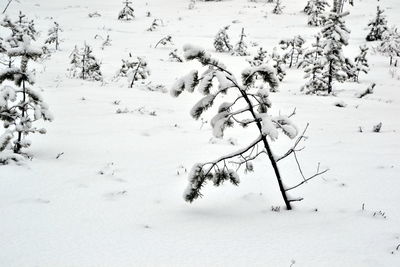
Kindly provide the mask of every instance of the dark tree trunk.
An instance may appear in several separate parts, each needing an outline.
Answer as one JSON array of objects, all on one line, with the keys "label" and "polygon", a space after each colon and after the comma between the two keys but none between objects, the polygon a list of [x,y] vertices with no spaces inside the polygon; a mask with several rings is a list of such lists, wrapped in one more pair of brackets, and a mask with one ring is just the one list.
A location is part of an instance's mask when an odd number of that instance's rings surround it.
[{"label": "dark tree trunk", "polygon": [[270,161],[274,170],[275,175],[278,182],[279,188],[287,210],[291,210],[292,208],[289,200],[286,193],[282,180],[278,166],[268,142],[268,141],[262,130],[262,126],[255,113],[253,107],[252,103],[248,96],[246,92],[240,89],[240,91],[244,99],[247,103],[249,108],[249,110],[256,122],[259,132],[262,137],[263,144],[267,152]]},{"label": "dark tree trunk", "polygon": [[[23,122],[25,115],[25,111],[26,107],[25,103],[26,99],[26,91],[25,80],[22,80],[23,97],[22,104],[22,108],[21,106],[22,111],[21,120],[21,124],[22,126],[24,122]],[[18,136],[17,141],[14,147],[14,153],[20,153],[21,147],[22,135],[22,131],[18,131]]]}]

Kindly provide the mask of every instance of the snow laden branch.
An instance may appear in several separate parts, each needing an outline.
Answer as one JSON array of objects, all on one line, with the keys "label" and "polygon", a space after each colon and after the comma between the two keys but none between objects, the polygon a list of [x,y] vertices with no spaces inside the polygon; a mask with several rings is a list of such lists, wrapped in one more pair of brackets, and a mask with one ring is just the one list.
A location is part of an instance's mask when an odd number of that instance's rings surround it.
[{"label": "snow laden branch", "polygon": [[[171,95],[176,98],[185,91],[192,93],[196,90],[203,95],[190,111],[190,115],[197,120],[218,101],[219,96],[230,94],[229,99],[234,99],[230,102],[224,102],[220,104],[215,115],[210,122],[214,137],[223,138],[225,130],[236,125],[244,128],[252,125],[258,132],[259,136],[247,146],[234,152],[209,162],[195,164],[189,175],[189,182],[184,194],[184,200],[191,202],[202,196],[201,190],[208,181],[212,182],[215,186],[219,186],[228,181],[235,185],[240,183],[238,171],[243,168],[245,173],[254,171],[253,162],[262,155],[266,155],[274,171],[285,205],[288,210],[292,209],[291,202],[301,199],[290,199],[287,194],[288,191],[325,172],[318,172],[310,178],[305,178],[298,161],[296,153],[299,142],[305,138],[304,133],[296,141],[293,147],[281,158],[276,158],[271,149],[270,142],[276,141],[281,133],[294,140],[298,135],[298,129],[290,119],[295,114],[295,110],[288,116],[281,115],[275,116],[269,114],[272,104],[269,98],[269,91],[277,89],[279,81],[273,68],[266,65],[254,66],[244,70],[241,75],[241,82],[237,81],[233,74],[227,70],[226,66],[214,58],[202,48],[186,44],[183,49],[185,60],[198,60],[206,69],[200,75],[198,70],[193,70],[175,82],[171,90]],[[291,154],[295,155],[303,181],[289,189],[284,186],[277,162]],[[262,80],[263,86],[256,86],[256,80]]]}]

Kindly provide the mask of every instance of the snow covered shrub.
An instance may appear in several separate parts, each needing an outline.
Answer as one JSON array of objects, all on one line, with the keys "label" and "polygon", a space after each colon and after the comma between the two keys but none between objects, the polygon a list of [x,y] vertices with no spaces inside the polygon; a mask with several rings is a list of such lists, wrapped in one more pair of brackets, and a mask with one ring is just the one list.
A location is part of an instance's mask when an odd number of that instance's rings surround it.
[{"label": "snow covered shrub", "polygon": [[228,30],[230,26],[226,26],[220,30],[217,34],[214,41],[214,46],[217,52],[228,52],[232,51],[233,47],[230,43],[230,38],[228,34],[227,35],[227,30]]},{"label": "snow covered shrub", "polygon": [[24,14],[20,11],[19,14],[18,19],[15,23],[16,25],[20,27],[22,34],[29,36],[32,40],[36,40],[38,33],[35,27],[34,20],[28,20]]},{"label": "snow covered shrub", "polygon": [[112,41],[109,35],[107,35],[107,36],[103,43],[102,44],[101,49],[103,50],[106,48],[104,47],[111,46],[111,41]]},{"label": "snow covered shrub", "polygon": [[362,98],[370,94],[373,94],[374,89],[376,85],[374,82],[373,84],[372,84],[365,90],[356,96],[359,98]]},{"label": "snow covered shrub", "polygon": [[116,78],[123,77],[127,77],[128,79],[129,87],[132,88],[134,84],[135,81],[143,80],[147,79],[150,74],[150,71],[144,58],[138,57],[134,58],[130,53],[129,56],[126,60],[122,59],[122,65],[120,69],[118,71],[115,77]]},{"label": "snow covered shrub", "polygon": [[286,7],[281,5],[281,0],[276,0],[276,4],[273,10],[272,11],[273,14],[277,14],[278,15],[283,13],[283,9]]},{"label": "snow covered shrub", "polygon": [[54,26],[49,29],[48,33],[48,37],[45,42],[45,44],[50,44],[54,43],[55,45],[55,49],[58,50],[60,41],[59,34],[59,32],[62,32],[62,30],[57,22],[54,22]]},{"label": "snow covered shrub", "polygon": [[279,44],[280,44],[281,48],[284,52],[285,53],[282,55],[282,59],[286,65],[287,63],[289,67],[290,68],[296,64],[297,64],[301,56],[304,52],[303,47],[305,40],[299,35],[298,35],[290,39],[287,39],[281,40]]},{"label": "snow covered shrub", "polygon": [[251,59],[246,60],[248,61],[251,67],[259,66],[262,65],[266,63],[267,55],[268,55],[266,50],[265,50],[261,47],[257,50],[257,54]]},{"label": "snow covered shrub", "polygon": [[71,77],[83,79],[84,80],[101,81],[103,80],[102,75],[100,68],[101,64],[92,53],[93,53],[92,49],[89,45],[85,44],[83,49],[79,49],[76,45],[70,56],[71,62],[70,60],[71,67],[68,69]]},{"label": "snow covered shrub", "polygon": [[320,91],[324,91],[327,86],[326,81],[323,76],[322,72],[326,64],[326,62],[323,57],[324,47],[321,41],[322,36],[319,34],[315,36],[315,41],[312,45],[310,49],[306,50],[303,61],[300,62],[299,67],[304,68],[305,76],[303,77],[309,79],[307,83],[303,86],[301,90],[307,93],[316,93]]},{"label": "snow covered shrub", "polygon": [[376,125],[374,125],[372,131],[378,133],[380,132],[383,124],[382,123],[381,121],[380,123],[379,123]]},{"label": "snow covered shrub", "polygon": [[169,53],[169,61],[172,62],[183,62],[183,59],[179,56],[177,51],[179,50],[175,49]]},{"label": "snow covered shrub", "polygon": [[397,28],[392,28],[384,32],[381,43],[376,47],[376,50],[380,53],[390,58],[390,66],[392,66],[394,62],[393,63],[393,58],[398,57],[400,56],[400,35],[397,30]]},{"label": "snow covered shrub", "polygon": [[155,31],[158,27],[162,25],[162,21],[159,19],[154,19],[152,23],[148,29],[146,30],[149,31]]},{"label": "snow covered shrub", "polygon": [[[17,21],[13,21],[6,14],[0,23],[1,26],[9,30],[10,35],[0,40],[0,53],[2,53],[8,57],[6,53],[7,49],[11,48],[15,48],[19,46],[23,41],[23,36],[26,35],[33,40],[35,40],[37,36],[37,32],[35,28],[34,21],[32,20],[27,20],[25,15],[20,12]],[[8,66],[11,67],[12,63],[11,58],[8,58]]]},{"label": "snow covered shrub", "polygon": [[[46,134],[45,128],[37,128],[33,126],[34,122],[40,120],[51,121],[53,118],[48,109],[48,105],[43,100],[40,94],[31,87],[35,83],[34,76],[28,69],[28,61],[37,59],[42,53],[41,49],[33,47],[30,43],[30,39],[28,35],[23,35],[23,40],[18,47],[8,49],[7,52],[10,57],[19,59],[20,67],[8,67],[0,72],[0,119],[3,123],[5,131],[0,137],[0,163],[3,164],[22,159],[14,154],[21,154],[21,149],[29,147],[31,143],[26,137],[32,133],[37,133]],[[7,81],[14,82],[14,86],[8,83]]]},{"label": "snow covered shrub", "polygon": [[325,14],[325,10],[328,5],[329,7],[329,4],[324,0],[312,0],[308,3],[312,2],[312,3],[307,11],[308,17],[308,25],[313,26],[319,26],[324,24],[326,20]]},{"label": "snow covered shrub", "polygon": [[[291,202],[303,199],[293,199],[288,196],[287,192],[301,185],[304,181],[292,187],[287,187],[283,183],[277,162],[296,152],[295,148],[290,149],[287,153],[280,157],[273,155],[270,142],[278,140],[280,131],[291,139],[297,138],[298,130],[289,117],[282,115],[273,116],[270,111],[272,104],[269,98],[269,92],[267,88],[260,89],[253,87],[255,75],[259,75],[270,88],[275,88],[279,85],[273,69],[263,65],[246,69],[242,72],[241,81],[238,81],[225,65],[213,58],[201,48],[189,45],[185,45],[184,50],[184,56],[186,60],[198,60],[206,69],[200,76],[198,70],[194,70],[176,82],[171,89],[171,95],[177,98],[183,91],[192,92],[197,89],[203,96],[189,112],[194,119],[199,119],[203,113],[213,106],[222,95],[229,95],[234,96],[230,102],[224,102],[219,105],[217,113],[210,122],[214,137],[222,138],[226,129],[238,125],[244,127],[254,127],[260,135],[247,146],[237,151],[210,162],[194,164],[189,176],[189,183],[184,194],[184,200],[191,202],[202,196],[201,189],[208,181],[212,182],[215,186],[219,186],[228,181],[237,186],[240,182],[238,170],[242,168],[248,172],[254,171],[253,160],[263,155],[267,156],[273,168],[285,205],[288,210],[292,209]],[[297,140],[296,144],[305,136],[301,135]],[[318,173],[310,178],[305,178],[306,181],[322,173]]]},{"label": "snow covered shrub", "polygon": [[126,1],[122,3],[126,4],[120,12],[118,16],[118,20],[129,21],[134,19],[135,17],[134,13],[134,9],[129,5],[133,3],[132,2],[128,0],[124,0]]},{"label": "snow covered shrub", "polygon": [[369,71],[369,66],[368,61],[366,57],[369,49],[365,44],[364,46],[360,46],[360,53],[355,59],[355,68],[354,81],[357,82],[359,81],[359,76],[361,72],[364,72],[366,75]]},{"label": "snow covered shrub", "polygon": [[368,27],[370,27],[370,31],[366,38],[367,41],[373,41],[382,40],[383,35],[388,29],[387,22],[386,18],[384,14],[384,10],[381,10],[379,6],[377,6],[377,13],[375,18],[368,23]]},{"label": "snow covered shrub", "polygon": [[303,10],[304,13],[308,15],[310,15],[312,9],[314,5],[315,0],[308,0],[306,5]]},{"label": "snow covered shrub", "polygon": [[332,93],[333,83],[334,81],[343,82],[348,78],[349,70],[349,66],[350,62],[344,57],[343,52],[343,46],[347,46],[349,37],[350,30],[346,26],[343,18],[349,14],[348,12],[339,14],[337,13],[330,13],[329,17],[323,28],[321,32],[323,37],[324,51],[324,58],[322,62],[324,66],[322,73],[322,76],[325,81],[326,87],[322,89],[328,93],[328,94]]},{"label": "snow covered shrub", "polygon": [[242,28],[242,29],[239,41],[236,45],[232,52],[232,55],[237,56],[245,56],[249,55],[248,51],[247,50],[247,45],[244,40],[244,36],[245,38],[246,36],[244,32],[244,28]]},{"label": "snow covered shrub", "polygon": [[101,64],[92,53],[92,49],[89,45],[85,44],[82,55],[81,60],[81,74],[80,78],[89,80],[98,81],[102,81],[103,79],[100,67]]},{"label": "snow covered shrub", "polygon": [[156,49],[158,45],[161,45],[166,46],[168,44],[173,45],[172,38],[172,36],[168,35],[162,38],[156,43],[155,47]]},{"label": "snow covered shrub", "polygon": [[276,48],[274,48],[272,53],[270,56],[271,60],[273,63],[273,68],[275,69],[275,73],[277,77],[280,82],[283,81],[283,80],[286,75],[285,66],[285,62],[282,58],[278,52]]}]

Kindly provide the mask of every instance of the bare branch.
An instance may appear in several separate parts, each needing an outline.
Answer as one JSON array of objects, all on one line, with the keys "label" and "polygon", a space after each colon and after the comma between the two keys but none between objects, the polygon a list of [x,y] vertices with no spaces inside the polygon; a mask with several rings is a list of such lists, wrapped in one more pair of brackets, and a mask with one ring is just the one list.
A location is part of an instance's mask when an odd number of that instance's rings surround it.
[{"label": "bare branch", "polygon": [[326,170],[316,173],[310,177],[306,179],[303,180],[303,181],[296,185],[289,188],[285,189],[285,191],[289,191],[298,187],[312,179],[325,173],[330,170],[328,169],[324,169]]},{"label": "bare branch", "polygon": [[292,148],[291,148],[282,156],[276,159],[276,162],[278,162],[283,159],[287,157],[293,153],[300,151],[304,149],[304,147],[300,149],[296,149],[301,140],[306,139],[306,138],[305,134],[309,126],[309,124],[308,122],[305,128],[302,133],[295,142]]}]

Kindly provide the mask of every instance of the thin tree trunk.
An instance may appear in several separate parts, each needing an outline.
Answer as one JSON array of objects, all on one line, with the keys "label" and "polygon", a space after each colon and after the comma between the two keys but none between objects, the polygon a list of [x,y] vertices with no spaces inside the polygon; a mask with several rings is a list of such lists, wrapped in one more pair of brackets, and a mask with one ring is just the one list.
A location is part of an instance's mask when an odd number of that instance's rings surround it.
[{"label": "thin tree trunk", "polygon": [[289,68],[291,68],[293,63],[293,59],[295,50],[294,45],[295,40],[293,40],[293,44],[292,49],[290,60]]},{"label": "thin tree trunk", "polygon": [[130,83],[130,88],[132,88],[134,84],[135,78],[137,74],[138,70],[141,65],[141,63],[139,60],[138,65],[132,78],[131,85]]},{"label": "thin tree trunk", "polygon": [[[22,80],[23,95],[22,106],[21,124],[22,125],[23,125],[23,121],[25,116],[25,107],[26,95],[26,91],[25,80]],[[14,153],[20,153],[21,147],[22,135],[22,131],[18,131],[18,138],[16,143],[14,147]]]},{"label": "thin tree trunk", "polygon": [[260,133],[261,134],[263,143],[268,155],[270,161],[273,167],[275,175],[279,185],[280,191],[285,203],[287,210],[291,210],[292,208],[289,200],[287,196],[286,191],[283,184],[278,166],[268,142],[268,141],[262,130],[262,126],[259,120],[257,120],[257,117],[254,111],[252,103],[245,92],[240,89],[239,89],[244,99],[247,103],[248,104],[249,110],[253,117],[256,121],[256,124]]},{"label": "thin tree trunk", "polygon": [[82,78],[84,81],[85,77],[85,55],[83,55],[82,60]]},{"label": "thin tree trunk", "polygon": [[332,68],[333,61],[331,60],[330,59],[329,68],[329,74],[328,78],[329,76],[328,83],[328,93],[329,95],[332,91],[332,83],[333,79]]}]

